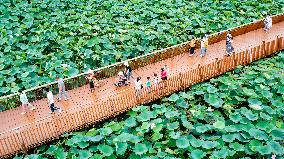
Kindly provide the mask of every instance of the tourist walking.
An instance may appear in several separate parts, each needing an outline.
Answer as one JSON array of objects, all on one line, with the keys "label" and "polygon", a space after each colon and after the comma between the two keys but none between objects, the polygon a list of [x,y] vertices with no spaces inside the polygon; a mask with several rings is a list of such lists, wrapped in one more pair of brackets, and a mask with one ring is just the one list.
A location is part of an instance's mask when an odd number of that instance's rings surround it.
[{"label": "tourist walking", "polygon": [[231,32],[229,32],[226,37],[226,51],[228,56],[230,56],[234,51],[234,49],[232,45],[233,39],[232,35],[229,33]]},{"label": "tourist walking", "polygon": [[19,91],[20,99],[20,100],[22,104],[23,112],[21,113],[22,115],[26,114],[27,105],[29,108],[30,106],[30,110],[34,110],[36,108],[31,104],[30,104],[26,95],[24,91]]},{"label": "tourist walking", "polygon": [[201,40],[201,55],[199,56],[204,57],[207,51],[208,45],[208,39],[207,34],[206,36],[205,34]]},{"label": "tourist walking", "polygon": [[161,78],[163,82],[161,83],[163,83],[163,87],[167,87],[166,83],[167,77],[167,71],[163,68],[161,68]]},{"label": "tourist walking", "polygon": [[128,62],[124,62],[125,68],[125,69],[124,73],[127,78],[128,82],[130,79],[130,77],[134,79],[134,77],[132,75],[132,69],[129,64]]},{"label": "tourist walking", "polygon": [[141,95],[142,89],[143,87],[141,81],[141,77],[137,77],[137,78],[135,82],[135,91],[136,97],[140,97]]},{"label": "tourist walking", "polygon": [[59,95],[58,100],[60,101],[63,94],[65,96],[65,100],[68,100],[69,99],[67,94],[65,88],[64,80],[61,78],[57,77],[58,87],[59,91]]},{"label": "tourist walking", "polygon": [[264,20],[264,31],[267,33],[272,27],[272,19],[268,14]]},{"label": "tourist walking", "polygon": [[94,90],[95,84],[97,87],[97,83],[95,78],[94,71],[90,69],[88,71],[88,75],[86,77],[87,81],[88,80],[90,88],[90,91],[93,92]]},{"label": "tourist walking", "polygon": [[52,88],[49,88],[47,91],[47,97],[49,105],[51,112],[49,113],[54,113],[55,110],[59,110],[57,111],[60,112],[62,111],[61,108],[56,107],[54,103],[54,97],[52,92]]},{"label": "tourist walking", "polygon": [[189,56],[193,56],[194,54],[196,42],[195,36],[190,42]]},{"label": "tourist walking", "polygon": [[145,83],[148,93],[152,92],[151,91],[151,84],[150,77],[147,77],[146,83]]},{"label": "tourist walking", "polygon": [[159,77],[158,76],[155,72],[154,75],[154,88],[157,93],[158,91]]}]

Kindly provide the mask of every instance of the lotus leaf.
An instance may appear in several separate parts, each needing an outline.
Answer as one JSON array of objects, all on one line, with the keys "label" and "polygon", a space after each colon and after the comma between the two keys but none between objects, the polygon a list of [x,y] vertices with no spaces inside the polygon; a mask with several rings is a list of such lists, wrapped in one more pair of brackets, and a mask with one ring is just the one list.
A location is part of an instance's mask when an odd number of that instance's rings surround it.
[{"label": "lotus leaf", "polygon": [[136,143],[138,144],[135,144],[135,146],[133,150],[135,153],[135,154],[140,155],[145,154],[148,150],[148,149],[145,144],[140,143]]},{"label": "lotus leaf", "polygon": [[225,127],[225,122],[223,121],[215,121],[217,122],[213,123],[214,128],[219,129],[224,129]]},{"label": "lotus leaf", "polygon": [[189,140],[187,138],[183,137],[182,137],[176,140],[176,146],[179,148],[184,149],[188,147],[189,145]]},{"label": "lotus leaf", "polygon": [[98,145],[98,150],[105,156],[111,156],[113,152],[114,151],[112,147],[107,145]]},{"label": "lotus leaf", "polygon": [[190,157],[193,159],[201,159],[205,157],[206,153],[201,150],[197,149],[196,149],[192,151],[191,150]]}]

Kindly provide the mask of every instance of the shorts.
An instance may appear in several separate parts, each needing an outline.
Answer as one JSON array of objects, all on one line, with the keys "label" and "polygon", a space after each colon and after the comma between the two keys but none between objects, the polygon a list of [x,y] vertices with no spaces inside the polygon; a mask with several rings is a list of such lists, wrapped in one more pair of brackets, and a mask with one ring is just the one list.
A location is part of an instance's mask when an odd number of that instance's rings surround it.
[{"label": "shorts", "polygon": [[163,80],[167,80],[167,75],[166,77],[162,77],[161,79]]}]

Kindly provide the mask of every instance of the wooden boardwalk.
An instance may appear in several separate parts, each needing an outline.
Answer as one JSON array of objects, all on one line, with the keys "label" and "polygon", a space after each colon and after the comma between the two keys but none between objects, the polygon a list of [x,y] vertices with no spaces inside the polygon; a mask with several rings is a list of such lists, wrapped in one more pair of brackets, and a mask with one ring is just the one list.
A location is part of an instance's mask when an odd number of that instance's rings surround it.
[{"label": "wooden boardwalk", "polygon": [[158,88],[152,88],[151,94],[144,90],[141,98],[136,98],[134,90],[134,79],[131,80],[131,85],[126,87],[116,88],[113,84],[115,81],[115,76],[99,81],[100,87],[96,89],[94,93],[91,93],[87,85],[68,91],[70,98],[68,101],[55,102],[55,105],[62,107],[64,111],[53,115],[49,114],[49,110],[48,103],[46,98],[31,103],[38,109],[26,113],[25,115],[21,115],[21,107],[5,111],[0,113],[0,156],[4,157],[11,154],[34,147],[46,141],[56,138],[65,132],[71,131],[85,127],[96,122],[123,112],[128,110],[134,106],[140,104],[147,103],[197,83],[231,70],[238,65],[242,65],[250,63],[250,62],[269,55],[277,51],[284,49],[284,42],[283,38],[284,30],[284,18],[283,21],[273,25],[273,28],[266,34],[263,29],[259,29],[234,37],[233,45],[235,48],[236,55],[229,57],[225,57],[225,40],[209,45],[208,52],[202,59],[198,48],[194,56],[189,57],[187,52],[162,61],[145,66],[134,70],[133,77],[141,76],[144,84],[148,75],[152,80],[154,72],[160,75],[160,70],[166,63],[169,68],[169,79],[165,88],[161,83]]}]

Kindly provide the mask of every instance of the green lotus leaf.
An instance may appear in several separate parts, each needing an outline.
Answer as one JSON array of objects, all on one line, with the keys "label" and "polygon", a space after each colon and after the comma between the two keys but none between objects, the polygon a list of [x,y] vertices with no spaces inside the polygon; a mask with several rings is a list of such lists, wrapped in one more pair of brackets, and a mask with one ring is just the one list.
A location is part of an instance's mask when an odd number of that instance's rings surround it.
[{"label": "green lotus leaf", "polygon": [[169,123],[167,126],[168,130],[174,130],[178,128],[179,127],[179,123],[177,122],[172,122],[174,123]]},{"label": "green lotus leaf", "polygon": [[178,95],[174,93],[174,94],[171,95],[168,99],[168,100],[172,102],[176,102],[179,98],[179,96]]},{"label": "green lotus leaf", "polygon": [[134,127],[138,124],[137,123],[134,117],[130,117],[126,119],[125,122],[125,126],[130,127]]},{"label": "green lotus leaf", "polygon": [[166,118],[171,119],[175,117],[178,117],[179,115],[180,114],[176,111],[167,111],[165,114]]},{"label": "green lotus leaf", "polygon": [[181,132],[177,131],[179,132],[175,132],[173,131],[169,133],[169,135],[172,139],[176,139],[180,138],[181,134]]},{"label": "green lotus leaf", "polygon": [[141,130],[148,130],[150,127],[150,123],[146,122],[143,122],[141,126]]},{"label": "green lotus leaf", "polygon": [[203,148],[207,149],[211,149],[218,146],[220,144],[216,141],[204,141],[202,145]]},{"label": "green lotus leaf", "polygon": [[255,151],[253,152],[257,151],[257,148],[263,146],[263,144],[258,140],[254,140],[256,139],[252,140],[251,140],[249,144],[249,148],[253,151]]},{"label": "green lotus leaf", "polygon": [[260,112],[260,117],[265,120],[271,120],[273,118],[265,113],[261,112]]},{"label": "green lotus leaf", "polygon": [[100,154],[95,154],[90,158],[93,159],[103,159],[104,156]]},{"label": "green lotus leaf", "polygon": [[266,145],[265,146],[261,146],[257,147],[257,151],[262,155],[266,155],[271,154],[272,150],[270,146]]},{"label": "green lotus leaf", "polygon": [[68,77],[74,76],[78,74],[79,74],[79,70],[75,68],[69,68],[67,74]]},{"label": "green lotus leaf", "polygon": [[214,106],[215,108],[219,108],[223,105],[224,101],[215,94],[207,94],[204,96],[204,100],[210,105]]},{"label": "green lotus leaf", "polygon": [[244,151],[244,145],[240,144],[237,142],[232,142],[234,143],[231,143],[230,142],[229,147],[236,151]]},{"label": "green lotus leaf", "polygon": [[214,128],[220,129],[224,129],[225,127],[225,122],[223,121],[215,121],[217,122],[213,123]]},{"label": "green lotus leaf", "polygon": [[102,128],[100,129],[101,135],[107,136],[111,134],[113,132],[112,129],[107,127],[108,128]]},{"label": "green lotus leaf", "polygon": [[114,151],[112,147],[108,145],[98,145],[98,150],[105,156],[111,156],[113,152]]},{"label": "green lotus leaf", "polygon": [[154,117],[153,112],[149,111],[145,111],[141,112],[137,117],[137,120],[141,122],[145,122],[150,120],[150,119]]},{"label": "green lotus leaf", "polygon": [[210,86],[207,88],[207,92],[210,93],[215,93],[219,90],[218,89],[212,86]]},{"label": "green lotus leaf", "polygon": [[178,106],[182,108],[188,108],[189,106],[188,105],[183,98],[180,98],[176,101],[177,105]]},{"label": "green lotus leaf", "polygon": [[189,135],[189,137],[188,138],[191,145],[196,148],[201,146],[202,144],[203,146],[204,141],[199,139],[196,139],[193,135]]},{"label": "green lotus leaf", "polygon": [[168,154],[166,153],[161,151],[160,150],[157,154],[158,157],[163,158]]},{"label": "green lotus leaf", "polygon": [[284,153],[283,147],[279,144],[280,143],[275,141],[271,141],[266,144],[269,145],[271,148],[272,153],[278,155],[283,155]]},{"label": "green lotus leaf", "polygon": [[156,141],[162,138],[163,136],[163,134],[156,132],[158,133],[154,133],[152,136],[152,140],[155,141]]},{"label": "green lotus leaf", "polygon": [[176,146],[179,148],[184,149],[188,147],[189,145],[189,140],[187,138],[183,137],[182,137],[176,140]]},{"label": "green lotus leaf", "polygon": [[133,150],[134,151],[136,155],[141,155],[145,154],[148,150],[147,146],[146,145],[141,143],[137,143],[136,145],[135,143],[135,146]]},{"label": "green lotus leaf", "polygon": [[79,158],[82,159],[87,159],[91,157],[92,155],[92,153],[90,151],[86,150],[79,150]]},{"label": "green lotus leaf", "polygon": [[271,138],[274,140],[284,140],[284,130],[280,129],[275,129],[273,130],[268,134],[273,137]]},{"label": "green lotus leaf", "polygon": [[234,134],[226,134],[222,135],[222,137],[223,141],[228,142],[233,142],[237,136]]},{"label": "green lotus leaf", "polygon": [[242,117],[238,112],[233,112],[235,113],[230,113],[229,117],[230,119],[231,120],[235,123],[239,123],[241,121]]},{"label": "green lotus leaf", "polygon": [[260,121],[256,124],[256,128],[258,128],[258,129],[266,131],[268,133],[270,133],[272,130],[273,129],[276,127],[270,122],[268,121]]},{"label": "green lotus leaf", "polygon": [[207,131],[208,131],[208,130],[207,126],[203,125],[195,127],[195,130],[199,133],[203,133]]},{"label": "green lotus leaf", "polygon": [[243,113],[243,115],[248,119],[252,121],[254,121],[258,119],[258,115],[253,113],[249,110]]},{"label": "green lotus leaf", "polygon": [[105,137],[101,135],[98,135],[94,136],[86,137],[86,140],[93,142],[99,142],[100,141]]},{"label": "green lotus leaf", "polygon": [[259,140],[266,140],[264,141],[268,140],[268,135],[264,132],[258,129],[252,129],[247,133],[249,133],[251,137]]},{"label": "green lotus leaf", "polygon": [[206,155],[206,153],[199,149],[194,149],[196,150],[191,151],[190,156],[192,159],[201,159],[205,157]]},{"label": "green lotus leaf", "polygon": [[124,155],[127,149],[128,145],[127,143],[117,143],[116,148],[116,153],[119,155]]},{"label": "green lotus leaf", "polygon": [[77,143],[78,147],[81,147],[79,148],[83,149],[89,146],[89,143],[88,142],[84,142],[82,141]]},{"label": "green lotus leaf", "polygon": [[239,132],[240,131],[237,126],[238,125],[231,125],[227,126],[223,129],[227,132],[230,133],[235,132]]},{"label": "green lotus leaf", "polygon": [[218,150],[213,151],[212,155],[217,158],[222,159],[228,158],[226,157],[230,154],[228,154],[228,149],[222,148],[221,150],[217,151]]}]

